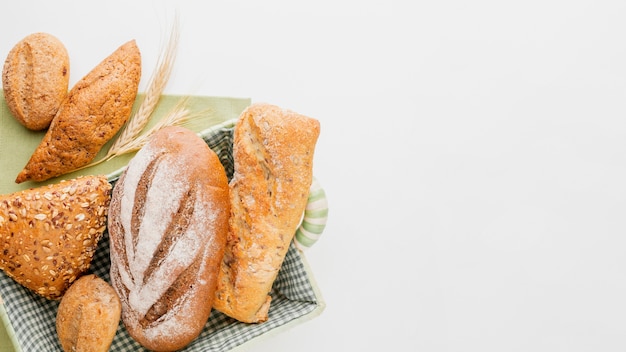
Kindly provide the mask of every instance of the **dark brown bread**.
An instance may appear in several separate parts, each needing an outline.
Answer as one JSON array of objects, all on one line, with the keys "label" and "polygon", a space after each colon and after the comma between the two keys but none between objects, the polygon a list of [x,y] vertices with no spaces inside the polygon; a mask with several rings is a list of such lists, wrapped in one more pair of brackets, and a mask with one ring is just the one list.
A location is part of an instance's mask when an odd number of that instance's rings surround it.
[{"label": "dark brown bread", "polygon": [[76,278],[89,269],[94,252],[106,227],[106,220],[110,197],[111,186],[105,176],[87,176],[51,185],[0,196],[0,269],[23,286],[48,299],[59,299]]},{"label": "dark brown bread", "polygon": [[130,335],[146,348],[156,351],[171,351],[183,348],[199,335],[210,314],[220,264],[222,259],[228,228],[229,205],[227,175],[218,157],[201,138],[191,131],[180,127],[166,127],[158,132],[134,157],[114,188],[108,220],[111,249],[111,281],[122,302],[122,319]]},{"label": "dark brown bread", "polygon": [[219,279],[214,308],[242,322],[255,323],[267,320],[271,298],[268,294],[277,275],[304,211],[312,179],[312,165],[315,145],[320,131],[319,121],[273,105],[256,103],[252,105],[242,113],[235,127],[233,153],[235,170],[230,185],[231,216],[229,234]]},{"label": "dark brown bread", "polygon": [[14,117],[27,128],[33,130],[41,130],[48,127],[68,93],[69,77],[69,56],[65,47],[59,39],[49,33],[34,33],[25,37],[11,49],[4,63],[2,80],[5,100],[9,109]]},{"label": "dark brown bread", "polygon": [[63,297],[59,305],[56,317],[56,329],[60,344],[65,352],[107,352],[111,345],[120,321],[121,311],[121,303],[115,291],[106,281],[92,274],[83,276],[74,282]]},{"label": "dark brown bread", "polygon": [[48,131],[24,168],[16,178],[17,184],[28,180],[43,181],[67,173],[85,165],[94,159],[104,144],[114,136],[129,118],[136,97],[141,74],[141,54],[133,39],[120,47],[78,82],[70,91],[52,122]]}]

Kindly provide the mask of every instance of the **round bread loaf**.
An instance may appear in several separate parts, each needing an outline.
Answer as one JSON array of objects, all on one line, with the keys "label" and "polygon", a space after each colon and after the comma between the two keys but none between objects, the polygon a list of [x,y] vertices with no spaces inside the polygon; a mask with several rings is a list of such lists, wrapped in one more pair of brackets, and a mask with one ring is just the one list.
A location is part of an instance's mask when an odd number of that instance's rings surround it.
[{"label": "round bread loaf", "polygon": [[59,107],[68,94],[69,76],[69,56],[65,47],[59,39],[47,33],[34,33],[25,37],[13,47],[5,60],[2,79],[5,99],[8,107],[12,114],[22,125],[32,130],[41,130],[47,128],[56,114]]},{"label": "round bread loaf", "polygon": [[111,281],[122,302],[122,320],[130,335],[143,346],[154,351],[173,351],[183,348],[200,334],[210,314],[217,281],[217,273],[223,256],[228,228],[229,209],[228,184],[226,173],[217,155],[193,131],[180,127],[166,127],[155,134],[130,162],[114,188],[109,212],[108,225],[111,249]]},{"label": "round bread loaf", "polygon": [[116,293],[108,283],[95,275],[91,274],[79,278],[68,290],[62,299],[59,305],[56,318],[56,328],[59,341],[64,351],[81,352],[104,352],[108,351],[119,325],[121,313],[121,303]]}]

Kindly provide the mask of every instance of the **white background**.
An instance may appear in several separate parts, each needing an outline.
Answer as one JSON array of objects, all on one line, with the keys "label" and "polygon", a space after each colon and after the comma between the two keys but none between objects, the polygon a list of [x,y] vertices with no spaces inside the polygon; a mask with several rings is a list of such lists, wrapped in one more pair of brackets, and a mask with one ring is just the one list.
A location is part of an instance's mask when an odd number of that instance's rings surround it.
[{"label": "white background", "polygon": [[306,254],[328,306],[319,317],[259,343],[255,351],[625,351],[626,342],[626,1],[329,1],[122,1],[13,1],[0,7],[0,52],[4,56],[21,37],[40,30],[54,34],[65,43],[71,58],[71,84],[124,42],[135,38],[143,54],[145,84],[177,11],[182,26],[176,69],[165,93],[246,97],[279,105],[318,118],[323,126],[315,157],[315,174],[328,193],[331,218],[321,240]]}]

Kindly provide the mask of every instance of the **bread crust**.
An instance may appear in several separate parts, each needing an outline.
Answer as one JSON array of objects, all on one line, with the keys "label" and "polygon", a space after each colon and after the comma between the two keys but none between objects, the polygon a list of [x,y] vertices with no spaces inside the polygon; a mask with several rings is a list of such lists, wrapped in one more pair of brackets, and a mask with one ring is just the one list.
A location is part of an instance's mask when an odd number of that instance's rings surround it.
[{"label": "bread crust", "polygon": [[121,313],[121,303],[116,293],[108,283],[95,275],[91,274],[83,276],[74,282],[63,297],[58,308],[56,318],[56,330],[59,341],[64,351],[69,352],[105,352],[109,350],[119,324]]},{"label": "bread crust", "polygon": [[17,176],[16,182],[20,183],[28,180],[43,181],[67,173],[87,164],[94,159],[104,144],[114,136],[129,118],[137,94],[141,73],[141,55],[135,41],[131,40],[120,47],[73,86],[59,109],[47,132],[24,168]]},{"label": "bread crust", "polygon": [[229,186],[230,190],[231,213],[228,239],[219,277],[214,308],[242,322],[253,323],[266,321],[271,300],[269,293],[292,240],[305,208],[312,179],[312,166],[314,150],[320,130],[319,121],[271,104],[258,103],[252,105],[242,113],[235,127],[233,148],[234,174]]},{"label": "bread crust", "polygon": [[9,109],[14,117],[27,128],[33,130],[42,130],[48,127],[68,93],[69,77],[69,56],[65,47],[59,39],[51,34],[39,32],[28,35],[16,44],[10,51],[4,63],[2,80],[5,100]]},{"label": "bread crust", "polygon": [[201,138],[189,130],[179,127],[166,127],[158,132],[134,157],[114,188],[108,221],[111,247],[111,281],[122,302],[122,319],[130,335],[143,346],[153,351],[171,351],[183,348],[199,335],[210,315],[220,263],[222,259],[228,228],[229,205],[227,175],[218,157]]},{"label": "bread crust", "polygon": [[88,269],[99,241],[106,227],[106,219],[110,198],[111,187],[105,176],[85,176],[51,185],[0,196],[0,269],[20,284],[45,298],[55,300],[61,298],[69,286]]}]

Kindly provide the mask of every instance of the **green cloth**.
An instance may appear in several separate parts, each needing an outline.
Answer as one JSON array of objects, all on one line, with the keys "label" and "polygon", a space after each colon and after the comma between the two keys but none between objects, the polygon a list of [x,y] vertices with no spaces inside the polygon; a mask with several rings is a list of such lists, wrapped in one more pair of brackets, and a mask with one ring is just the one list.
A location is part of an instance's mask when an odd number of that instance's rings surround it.
[{"label": "green cloth", "polygon": [[[39,144],[46,131],[36,132],[30,131],[17,122],[8,109],[2,97],[0,105],[0,194],[5,194],[50,183],[55,183],[63,179],[68,179],[87,174],[103,174],[107,175],[125,166],[135,153],[133,153],[117,157],[105,163],[89,168],[74,172],[40,183],[28,181],[18,185],[13,181],[26,164],[33,152]],[[195,117],[184,126],[196,132],[200,132],[209,127],[237,117],[250,103],[250,99],[219,97],[193,96],[188,97],[169,95],[163,95],[145,131],[182,102]],[[114,138],[102,148],[99,154],[94,160],[98,160],[105,155]],[[133,114],[143,99],[143,95],[137,97],[133,110]]]}]

